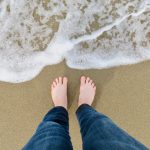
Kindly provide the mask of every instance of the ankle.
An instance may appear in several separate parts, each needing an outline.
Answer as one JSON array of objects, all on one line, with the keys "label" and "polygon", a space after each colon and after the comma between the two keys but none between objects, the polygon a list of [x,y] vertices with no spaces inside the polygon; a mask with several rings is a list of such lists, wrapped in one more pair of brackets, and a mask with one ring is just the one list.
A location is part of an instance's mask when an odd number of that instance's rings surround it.
[{"label": "ankle", "polygon": [[62,107],[66,109],[67,110],[68,110],[67,107],[68,106],[62,105],[54,105],[54,107]]}]

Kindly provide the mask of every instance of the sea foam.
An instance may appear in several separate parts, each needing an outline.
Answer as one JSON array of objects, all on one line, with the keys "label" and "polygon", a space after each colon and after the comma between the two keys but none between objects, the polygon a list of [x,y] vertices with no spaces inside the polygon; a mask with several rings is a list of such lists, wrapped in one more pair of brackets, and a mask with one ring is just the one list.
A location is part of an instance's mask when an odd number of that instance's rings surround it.
[{"label": "sea foam", "polygon": [[108,1],[100,0],[101,1],[93,0],[51,0],[53,1],[45,0],[41,1],[37,0],[33,1],[27,0],[1,0],[0,5],[0,80],[3,81],[15,83],[24,82],[33,79],[45,66],[59,63],[65,59],[68,66],[72,68],[85,69],[95,68],[98,69],[107,68],[122,65],[133,64],[150,59],[150,0],[117,1],[113,0]]}]

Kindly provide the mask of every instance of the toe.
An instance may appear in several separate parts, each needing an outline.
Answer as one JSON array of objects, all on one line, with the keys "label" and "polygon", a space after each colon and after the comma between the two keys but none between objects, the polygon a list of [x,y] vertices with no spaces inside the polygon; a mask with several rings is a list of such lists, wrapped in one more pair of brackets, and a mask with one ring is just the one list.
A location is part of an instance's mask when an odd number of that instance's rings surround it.
[{"label": "toe", "polygon": [[53,81],[53,86],[55,87],[57,85],[56,81]]},{"label": "toe", "polygon": [[87,83],[89,83],[90,79],[91,78],[87,77],[86,82]]},{"label": "toe", "polygon": [[91,80],[88,82],[91,84],[94,82]]},{"label": "toe", "polygon": [[67,76],[66,78],[65,76],[63,79],[63,84],[67,84],[68,80]]},{"label": "toe", "polygon": [[95,89],[93,90],[96,90],[96,86],[92,87]]},{"label": "toe", "polygon": [[94,88],[95,84],[94,83],[91,84]]},{"label": "toe", "polygon": [[60,83],[59,82],[58,78],[55,79],[56,84]]},{"label": "toe", "polygon": [[62,77],[59,77],[59,83],[62,84]]},{"label": "toe", "polygon": [[82,76],[81,79],[81,85],[85,84],[85,80],[86,80],[85,76]]}]

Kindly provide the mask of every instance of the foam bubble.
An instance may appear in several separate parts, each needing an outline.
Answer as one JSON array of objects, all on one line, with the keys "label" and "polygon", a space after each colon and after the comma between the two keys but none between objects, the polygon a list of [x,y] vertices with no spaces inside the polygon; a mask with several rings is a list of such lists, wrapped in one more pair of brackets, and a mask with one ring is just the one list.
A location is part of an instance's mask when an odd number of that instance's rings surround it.
[{"label": "foam bubble", "polygon": [[41,1],[37,0],[33,1],[27,0],[1,0],[0,3],[0,68],[0,80],[3,81],[15,83],[27,81],[33,79],[45,66],[59,63],[65,59],[68,66],[73,68],[84,69],[95,68],[99,69],[135,63],[150,59],[150,4],[149,0],[117,1],[78,0],[74,1],[66,0],[51,0],[53,1],[45,0]]}]

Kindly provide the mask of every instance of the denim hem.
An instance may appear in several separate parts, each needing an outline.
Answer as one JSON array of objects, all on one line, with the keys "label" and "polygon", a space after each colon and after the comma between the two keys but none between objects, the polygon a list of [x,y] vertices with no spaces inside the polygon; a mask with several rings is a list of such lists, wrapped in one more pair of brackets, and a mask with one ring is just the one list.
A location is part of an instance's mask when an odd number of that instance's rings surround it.
[{"label": "denim hem", "polygon": [[43,121],[48,119],[51,114],[56,114],[54,115],[59,114],[60,114],[64,116],[66,116],[64,117],[68,119],[66,120],[69,120],[68,111],[66,110],[67,109],[62,106],[57,106],[49,110],[47,114],[45,116],[43,120]]},{"label": "denim hem", "polygon": [[84,111],[85,107],[86,108],[93,110],[92,106],[91,106],[87,104],[84,104],[80,105],[76,111],[76,115],[77,115]]}]

